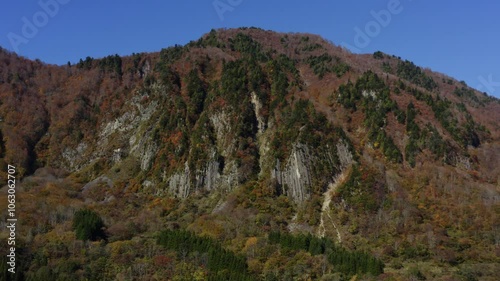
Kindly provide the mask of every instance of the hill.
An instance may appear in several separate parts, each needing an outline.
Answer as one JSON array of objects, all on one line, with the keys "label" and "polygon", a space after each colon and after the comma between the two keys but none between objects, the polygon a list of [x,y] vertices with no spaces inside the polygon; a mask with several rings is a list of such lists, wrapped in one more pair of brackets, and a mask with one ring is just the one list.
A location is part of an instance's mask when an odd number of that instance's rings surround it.
[{"label": "hill", "polygon": [[[18,280],[64,280],[71,278],[94,280],[227,280],[348,280],[355,275],[361,280],[379,279],[386,280],[494,280],[499,273],[498,220],[500,176],[500,101],[447,76],[384,53],[356,55],[313,34],[285,34],[253,28],[214,30],[184,46],[174,46],[155,53],[142,53],[124,57],[113,55],[98,59],[87,57],[75,65],[57,66],[31,61],[0,49],[0,161],[2,180],[7,179],[7,164],[17,167],[17,213],[22,225],[17,233]],[[7,200],[1,201],[2,221],[7,221]]]}]

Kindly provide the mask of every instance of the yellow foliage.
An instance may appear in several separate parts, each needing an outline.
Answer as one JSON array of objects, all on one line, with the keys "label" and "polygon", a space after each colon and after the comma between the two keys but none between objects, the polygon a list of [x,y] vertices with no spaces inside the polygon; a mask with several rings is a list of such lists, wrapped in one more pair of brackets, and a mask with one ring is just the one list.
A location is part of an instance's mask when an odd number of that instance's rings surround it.
[{"label": "yellow foliage", "polygon": [[260,259],[249,259],[247,263],[248,264],[248,268],[250,272],[260,272],[262,270],[263,264],[258,260]]},{"label": "yellow foliage", "polygon": [[135,242],[129,241],[116,241],[109,244],[108,245],[109,249],[110,247],[111,258],[114,259],[120,257],[124,252],[131,251],[129,250],[133,248],[132,245]]},{"label": "yellow foliage", "polygon": [[162,199],[160,198],[155,198],[151,203],[149,207],[150,209],[156,206],[158,206],[162,204]]},{"label": "yellow foliage", "polygon": [[196,270],[193,274],[193,280],[198,281],[206,280],[206,276],[207,278],[205,271],[201,269]]},{"label": "yellow foliage", "polygon": [[245,244],[245,250],[247,250],[253,246],[255,246],[257,242],[257,238],[255,237],[252,237],[248,238]]}]

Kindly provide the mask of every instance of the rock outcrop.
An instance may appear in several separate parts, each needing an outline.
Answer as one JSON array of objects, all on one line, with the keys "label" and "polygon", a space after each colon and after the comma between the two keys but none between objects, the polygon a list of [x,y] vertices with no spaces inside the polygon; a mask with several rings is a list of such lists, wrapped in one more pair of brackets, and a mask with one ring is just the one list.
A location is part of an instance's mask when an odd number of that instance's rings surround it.
[{"label": "rock outcrop", "polygon": [[282,190],[282,193],[293,198],[294,201],[298,202],[302,202],[310,198],[310,192],[309,188],[311,184],[312,175],[311,172],[311,165],[313,158],[307,146],[300,144],[295,144],[291,153],[283,169],[281,169],[279,159],[276,163],[276,167],[271,171],[271,177],[276,179]]}]

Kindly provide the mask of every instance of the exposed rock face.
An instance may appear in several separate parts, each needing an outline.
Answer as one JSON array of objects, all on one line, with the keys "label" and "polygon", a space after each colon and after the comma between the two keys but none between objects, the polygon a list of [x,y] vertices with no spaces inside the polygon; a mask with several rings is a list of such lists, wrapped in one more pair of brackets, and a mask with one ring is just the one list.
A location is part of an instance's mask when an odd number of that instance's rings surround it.
[{"label": "exposed rock face", "polygon": [[215,189],[219,180],[221,176],[219,172],[220,163],[216,161],[211,161],[206,164],[205,169],[197,171],[196,177],[195,182],[196,180],[196,187],[199,188],[203,188],[210,191],[211,190]]},{"label": "exposed rock face", "polygon": [[141,170],[145,171],[149,169],[155,157],[158,150],[158,146],[151,137],[151,132],[149,132],[143,137],[138,139],[134,136],[131,137],[130,142],[131,149],[130,150],[130,154],[136,157],[140,161],[141,165]]},{"label": "exposed rock face", "polygon": [[115,163],[121,161],[122,157],[122,150],[123,149],[119,148],[113,151],[112,161]]},{"label": "exposed rock face", "polygon": [[[141,104],[140,100],[144,98],[148,98],[148,95],[142,95],[141,93],[137,93],[137,95],[126,105],[133,110],[126,112],[121,116],[114,120],[107,123],[103,125],[103,128],[99,135],[101,140],[105,140],[115,133],[123,133],[132,131],[140,126],[144,122],[150,119],[151,117],[157,109],[159,103],[155,100],[152,101],[145,106]],[[158,86],[153,85],[152,87],[153,91],[164,91],[163,87],[158,85]]]},{"label": "exposed rock face", "polygon": [[214,129],[217,145],[219,149],[225,157],[228,154],[232,153],[232,149],[234,145],[231,141],[227,136],[231,130],[231,125],[229,119],[229,114],[223,111],[212,114],[209,118]]},{"label": "exposed rock face", "polygon": [[318,228],[318,237],[325,237],[326,230],[326,226],[324,216],[325,212],[328,217],[333,227],[337,234],[338,243],[342,243],[342,239],[340,231],[330,213],[330,205],[333,195],[344,182],[347,178],[348,174],[347,169],[343,169],[339,175],[333,180],[333,182],[329,184],[328,189],[324,194],[324,199],[321,211],[320,224]]},{"label": "exposed rock face", "polygon": [[[157,152],[157,146],[151,139],[151,132],[144,133],[144,131],[150,131],[147,126],[147,122],[157,110],[158,106],[158,101],[154,100],[146,104],[140,103],[141,99],[148,98],[147,94],[137,92],[135,96],[125,105],[129,110],[114,120],[101,124],[101,128],[96,137],[96,145],[89,144],[82,142],[74,148],[68,147],[63,151],[62,156],[64,167],[71,171],[75,171],[80,169],[87,165],[88,163],[100,158],[108,158],[114,163],[121,162],[129,153],[141,160],[141,170],[148,170]],[[164,86],[160,85],[151,85],[151,92],[156,95],[164,94]]]},{"label": "exposed rock face", "polygon": [[[321,176],[325,177],[330,181],[334,181],[339,172],[343,171],[354,162],[352,153],[350,151],[348,146],[345,141],[341,139],[335,147],[337,149],[332,151],[327,144],[320,152],[312,153],[308,146],[300,143],[295,144],[292,151],[287,159],[286,164],[282,168],[280,161],[276,159],[276,165],[271,171],[271,178],[275,179],[281,188],[281,192],[292,198],[295,202],[300,203],[310,198],[312,181],[315,176]],[[318,165],[327,165],[328,174],[319,175],[315,168]]]},{"label": "exposed rock face", "polygon": [[177,197],[184,198],[188,197],[190,193],[194,192],[196,190],[207,190],[209,191],[219,189],[229,191],[236,187],[239,179],[236,163],[233,161],[225,165],[223,169],[221,169],[222,163],[213,157],[203,168],[197,169],[194,173],[191,171],[187,162],[185,164],[184,171],[176,173],[170,176],[167,180],[170,193]]},{"label": "exposed rock face", "polygon": [[326,229],[324,214],[327,215],[337,235],[338,242],[342,244],[342,239],[340,231],[335,221],[332,217],[330,210],[330,205],[333,195],[338,189],[346,180],[348,175],[348,169],[354,161],[353,156],[348,147],[345,140],[340,139],[336,146],[337,150],[337,155],[339,159],[340,165],[339,169],[340,173],[334,177],[331,183],[329,183],[327,191],[323,194],[324,198],[321,211],[320,224],[317,232],[319,237],[325,237]]},{"label": "exposed rock face", "polygon": [[264,132],[265,128],[265,123],[264,119],[261,115],[260,112],[262,108],[262,104],[259,99],[255,92],[252,92],[251,95],[251,103],[253,104],[257,121],[258,121],[258,133],[261,134]]},{"label": "exposed rock face", "polygon": [[219,184],[221,189],[229,191],[233,189],[237,186],[239,182],[238,167],[236,162],[235,161],[231,161],[225,165],[224,168],[223,174],[220,179],[221,180],[217,183]]},{"label": "exposed rock face", "polygon": [[363,97],[372,97],[373,99],[377,99],[377,93],[375,91],[369,90],[371,91],[363,90],[362,93]]},{"label": "exposed rock face", "polygon": [[353,163],[353,156],[349,149],[349,148],[345,141],[341,139],[337,144],[336,146],[337,150],[337,154],[339,158],[340,164],[340,170],[343,170]]},{"label": "exposed rock face", "polygon": [[86,191],[97,186],[101,185],[106,186],[109,188],[113,187],[113,183],[112,180],[105,176],[101,176],[88,183],[83,186],[82,191]]},{"label": "exposed rock face", "polygon": [[168,181],[169,191],[172,194],[177,197],[184,198],[185,198],[189,195],[191,187],[190,178],[190,173],[188,165],[186,161],[184,171],[179,173],[174,174],[170,177]]},{"label": "exposed rock face", "polygon": [[279,161],[277,161],[275,169],[271,173],[272,178],[276,179],[282,188],[282,192],[288,196],[292,197],[295,202],[302,202],[310,198],[310,192],[309,188],[311,184],[311,180],[312,176],[311,171],[311,165],[313,158],[307,146],[300,144],[295,144],[291,153],[283,170],[281,170]]},{"label": "exposed rock face", "polygon": [[86,143],[82,142],[75,149],[68,147],[63,151],[62,155],[63,161],[67,169],[74,171],[80,169],[83,165],[77,162],[79,162],[78,160],[82,158],[83,153],[87,150],[88,147]]}]

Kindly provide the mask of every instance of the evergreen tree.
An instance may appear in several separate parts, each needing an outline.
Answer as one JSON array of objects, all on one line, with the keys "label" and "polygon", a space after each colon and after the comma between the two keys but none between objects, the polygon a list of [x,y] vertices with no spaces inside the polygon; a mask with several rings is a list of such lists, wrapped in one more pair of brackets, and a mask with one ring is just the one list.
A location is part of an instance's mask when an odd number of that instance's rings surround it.
[{"label": "evergreen tree", "polygon": [[75,232],[77,239],[84,240],[90,240],[94,241],[98,239],[105,239],[106,237],[103,229],[104,225],[103,221],[99,215],[95,212],[87,209],[83,209],[76,212],[74,216],[73,223],[73,229]]}]

